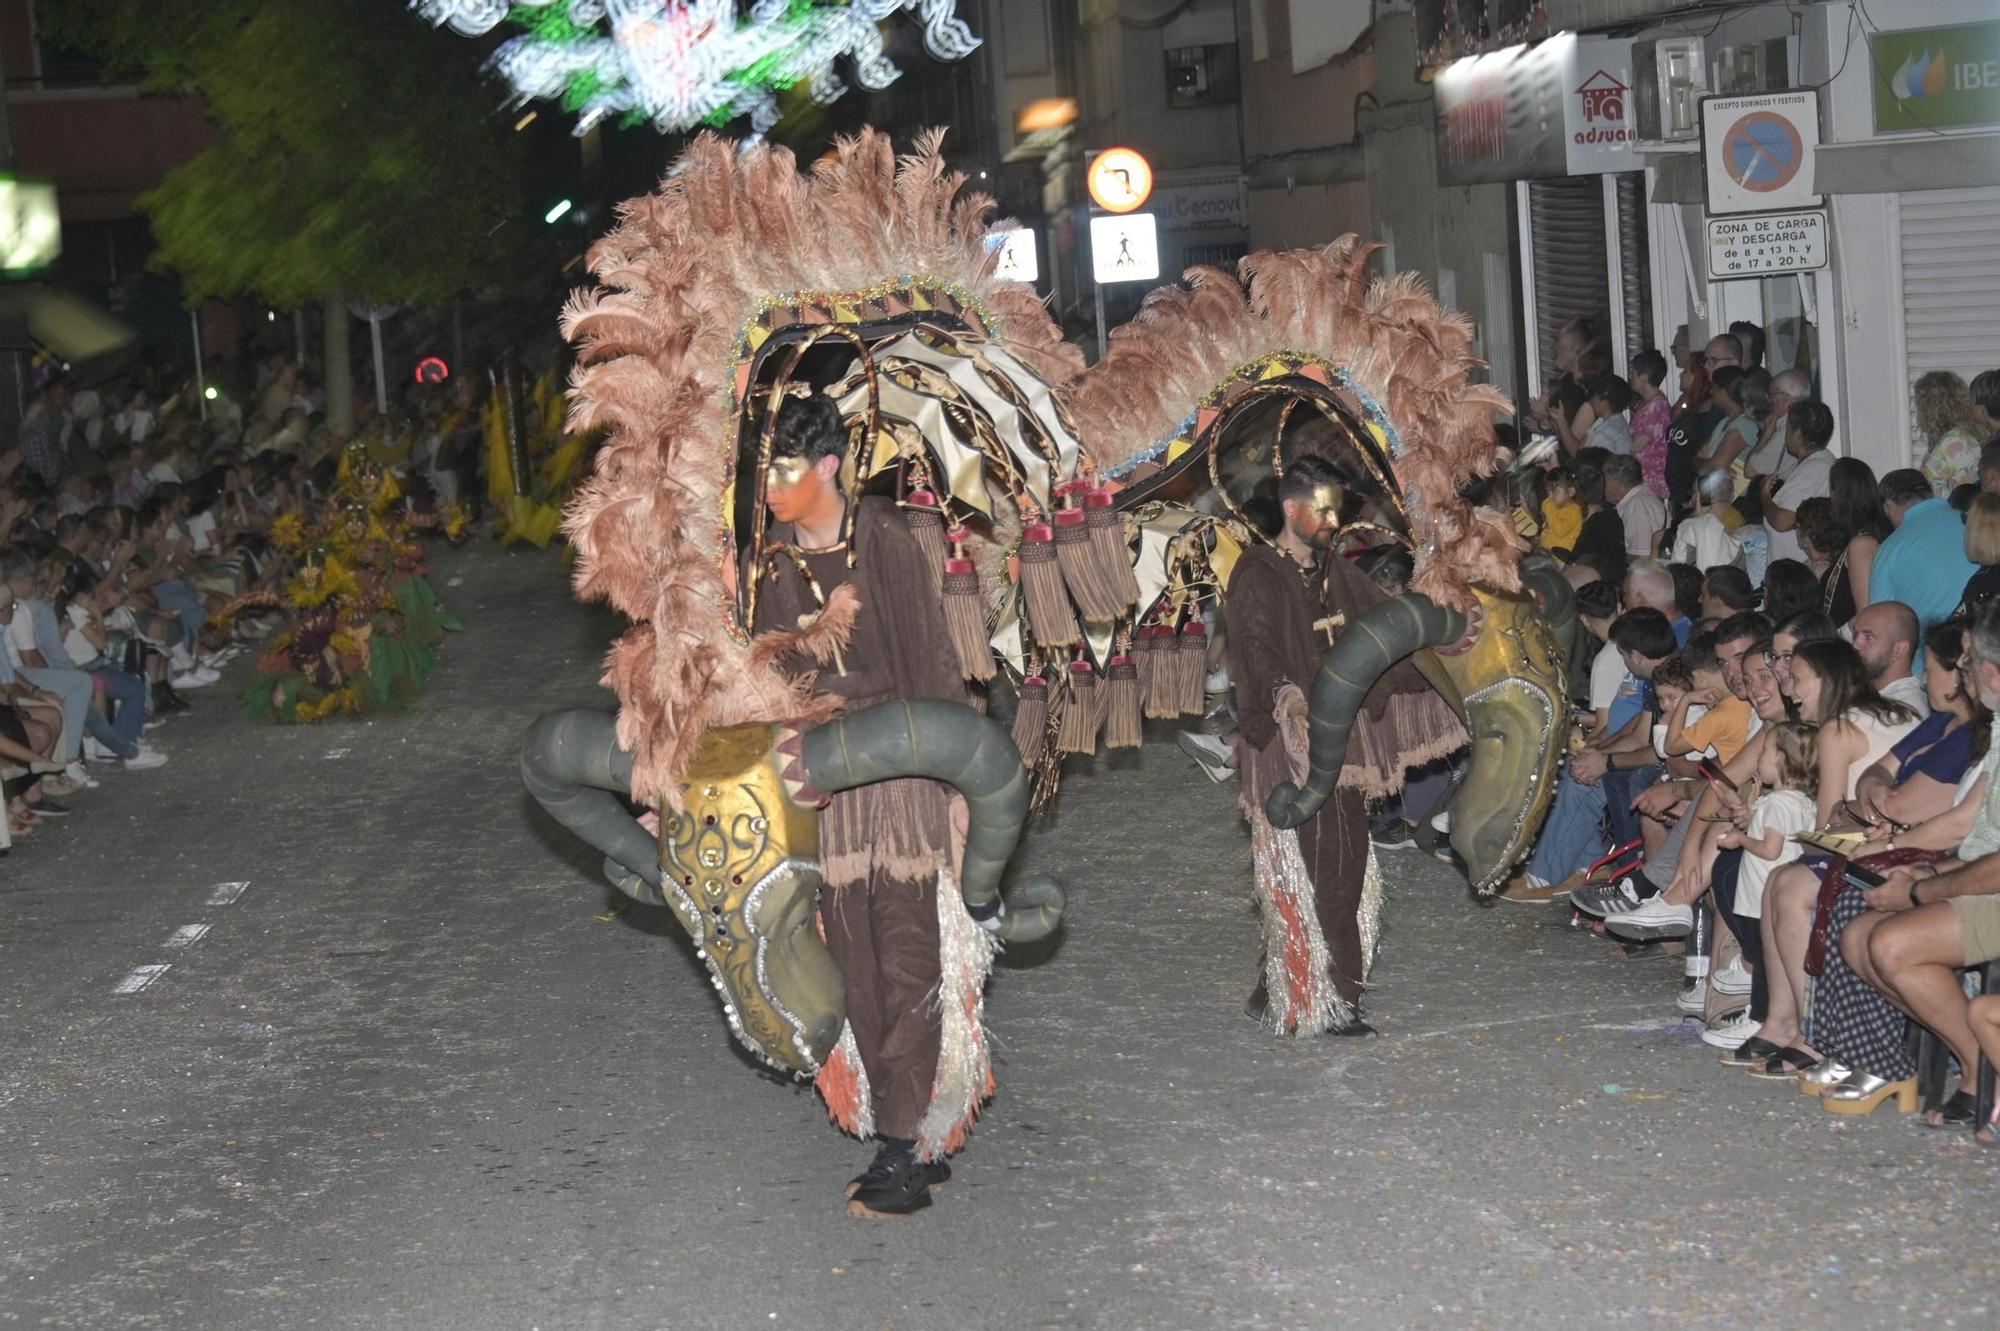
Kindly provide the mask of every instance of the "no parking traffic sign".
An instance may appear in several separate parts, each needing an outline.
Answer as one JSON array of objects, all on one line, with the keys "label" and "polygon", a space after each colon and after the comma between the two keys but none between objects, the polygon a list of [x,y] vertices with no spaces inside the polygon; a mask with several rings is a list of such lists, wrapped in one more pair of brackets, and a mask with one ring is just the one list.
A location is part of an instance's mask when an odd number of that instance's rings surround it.
[{"label": "no parking traffic sign", "polygon": [[1702,98],[1702,131],[1708,212],[1722,214],[1798,209],[1818,205],[1822,197],[1813,191],[1814,159],[1819,140],[1817,93],[1809,89],[1743,96]]}]

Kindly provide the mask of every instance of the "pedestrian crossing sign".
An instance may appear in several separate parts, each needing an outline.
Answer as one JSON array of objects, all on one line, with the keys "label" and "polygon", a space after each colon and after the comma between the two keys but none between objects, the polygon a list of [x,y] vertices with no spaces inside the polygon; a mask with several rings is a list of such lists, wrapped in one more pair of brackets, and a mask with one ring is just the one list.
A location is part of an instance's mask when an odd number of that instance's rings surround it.
[{"label": "pedestrian crossing sign", "polygon": [[1149,212],[1135,212],[1124,214],[1092,217],[1090,226],[1094,280],[1101,284],[1135,281],[1154,281],[1160,275],[1155,215]]}]

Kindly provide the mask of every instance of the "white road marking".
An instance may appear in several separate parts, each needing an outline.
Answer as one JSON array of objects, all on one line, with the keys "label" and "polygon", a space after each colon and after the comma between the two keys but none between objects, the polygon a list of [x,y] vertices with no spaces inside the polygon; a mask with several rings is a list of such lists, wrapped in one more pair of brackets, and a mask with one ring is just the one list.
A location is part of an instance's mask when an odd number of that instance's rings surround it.
[{"label": "white road marking", "polygon": [[447,580],[446,587],[456,587],[462,585],[464,580],[462,576],[454,576]]},{"label": "white road marking", "polygon": [[343,758],[349,754],[350,749],[346,747],[338,747],[327,751],[323,757],[327,760],[335,760]]},{"label": "white road marking", "polygon": [[180,926],[176,929],[164,945],[170,948],[182,948],[187,947],[201,940],[212,927],[205,922]]},{"label": "white road marking", "polygon": [[224,882],[214,886],[206,903],[213,906],[230,905],[237,901],[249,885],[248,882]]},{"label": "white road marking", "polygon": [[115,986],[112,992],[116,997],[138,994],[150,987],[172,968],[169,963],[156,963],[136,967]]}]

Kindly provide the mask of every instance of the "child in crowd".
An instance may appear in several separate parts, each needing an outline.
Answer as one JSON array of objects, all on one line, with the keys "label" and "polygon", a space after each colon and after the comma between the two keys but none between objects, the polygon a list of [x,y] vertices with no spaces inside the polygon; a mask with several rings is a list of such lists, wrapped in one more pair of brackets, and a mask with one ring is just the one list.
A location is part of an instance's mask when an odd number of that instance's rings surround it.
[{"label": "child in crowd", "polygon": [[1565,559],[1571,555],[1582,530],[1584,509],[1578,499],[1576,479],[1565,468],[1548,472],[1546,479],[1546,496],[1540,504],[1541,524],[1540,543],[1549,553]]},{"label": "child in crowd", "polygon": [[1737,698],[1728,690],[1712,632],[1692,636],[1680,657],[1691,678],[1690,687],[1678,708],[1668,709],[1663,689],[1660,703],[1666,719],[1665,754],[1691,754],[1712,756],[1723,764],[1732,760],[1748,740],[1752,711],[1749,701]]},{"label": "child in crowd", "polygon": [[1705,571],[1719,565],[1741,564],[1741,547],[1728,518],[1733,518],[1734,482],[1728,471],[1712,471],[1701,476],[1697,485],[1697,512],[1681,523],[1676,531],[1671,557],[1673,561],[1690,564]]},{"label": "child in crowd", "polygon": [[1739,874],[1734,913],[1748,920],[1760,920],[1765,884],[1775,868],[1798,859],[1803,852],[1795,834],[1812,829],[1818,821],[1816,799],[1818,764],[1817,727],[1804,722],[1786,721],[1772,726],[1772,741],[1763,746],[1756,775],[1763,793],[1756,797],[1745,830],[1728,829],[1716,841],[1721,849],[1741,848],[1745,853]]},{"label": "child in crowd", "polygon": [[1614,374],[1604,374],[1589,384],[1590,403],[1595,416],[1584,446],[1591,448],[1602,448],[1612,455],[1630,455],[1634,450],[1634,441],[1625,413],[1632,400],[1632,390],[1625,380]]}]

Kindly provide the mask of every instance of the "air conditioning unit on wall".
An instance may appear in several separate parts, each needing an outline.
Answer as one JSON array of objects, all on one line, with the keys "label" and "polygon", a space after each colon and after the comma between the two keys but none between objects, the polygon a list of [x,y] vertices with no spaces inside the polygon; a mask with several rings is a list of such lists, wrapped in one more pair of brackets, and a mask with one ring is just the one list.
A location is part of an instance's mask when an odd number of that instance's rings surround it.
[{"label": "air conditioning unit on wall", "polygon": [[1644,144],[1694,143],[1699,133],[1698,101],[1708,90],[1702,37],[1691,35],[1634,42],[1633,51],[1637,141]]},{"label": "air conditioning unit on wall", "polygon": [[1721,49],[1715,58],[1714,87],[1717,94],[1738,95],[1780,90],[1791,87],[1789,45],[1788,38],[1780,37],[1767,40],[1743,43]]}]

